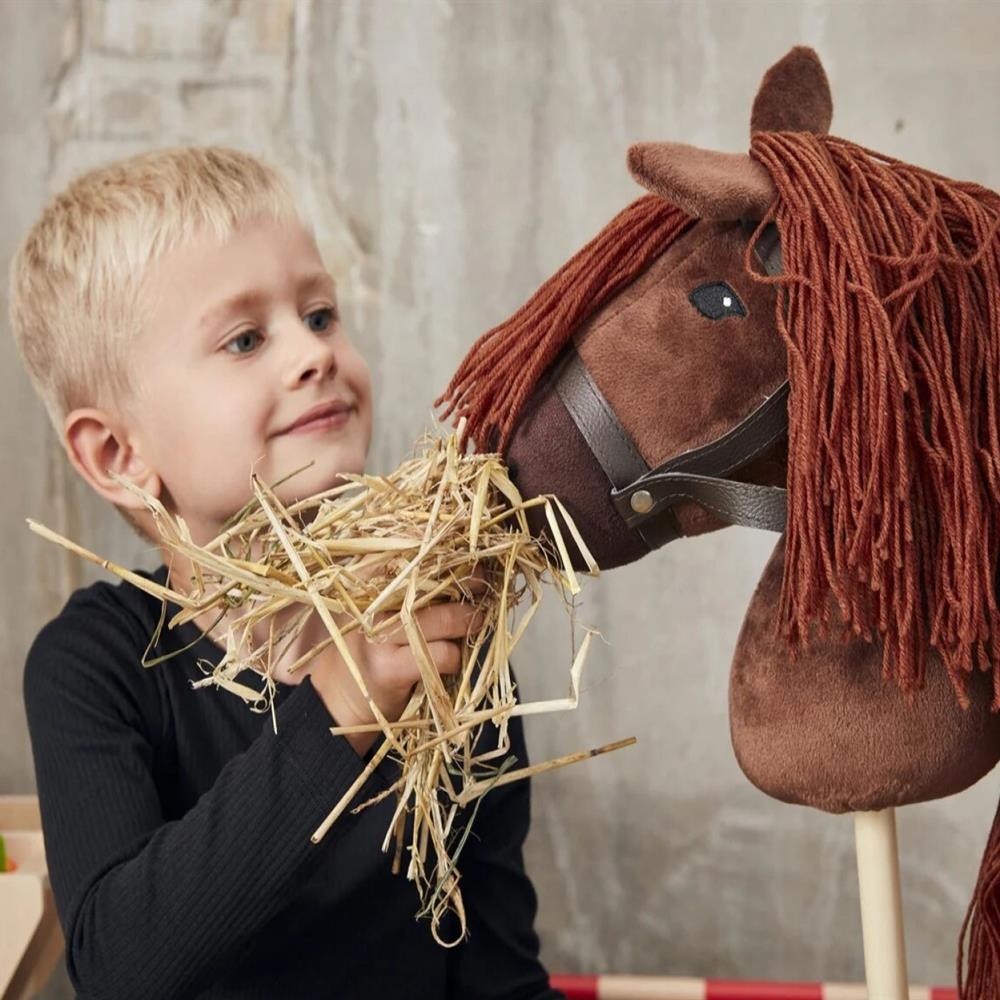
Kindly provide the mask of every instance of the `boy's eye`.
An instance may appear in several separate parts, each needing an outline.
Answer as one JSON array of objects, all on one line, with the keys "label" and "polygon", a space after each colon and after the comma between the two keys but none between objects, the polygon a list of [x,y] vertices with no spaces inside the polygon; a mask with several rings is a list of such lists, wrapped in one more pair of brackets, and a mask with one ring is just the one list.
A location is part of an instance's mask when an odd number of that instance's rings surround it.
[{"label": "boy's eye", "polygon": [[325,307],[313,311],[305,316],[305,321],[312,331],[318,333],[324,332],[336,321],[336,315],[333,309]]},{"label": "boy's eye", "polygon": [[235,354],[247,354],[253,352],[260,344],[262,340],[262,336],[259,331],[252,329],[248,329],[238,334],[225,344],[224,348],[227,352]]}]

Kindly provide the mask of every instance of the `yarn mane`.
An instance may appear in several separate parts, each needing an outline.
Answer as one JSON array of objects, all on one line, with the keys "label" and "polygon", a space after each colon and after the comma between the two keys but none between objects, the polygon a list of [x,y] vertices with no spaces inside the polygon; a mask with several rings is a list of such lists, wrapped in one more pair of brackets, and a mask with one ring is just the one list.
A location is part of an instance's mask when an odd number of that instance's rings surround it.
[{"label": "yarn mane", "polygon": [[[758,133],[753,136],[750,154],[768,170],[780,194],[763,222],[776,221],[781,237],[783,274],[771,278],[750,272],[777,287],[776,325],[787,346],[790,384],[787,550],[780,612],[790,639],[805,642],[812,622],[829,627],[828,597],[832,593],[850,632],[884,641],[883,670],[908,691],[921,686],[929,646],[937,649],[964,704],[969,672],[996,666],[999,621],[996,597],[1000,443],[998,424],[1000,381],[1000,196],[978,185],[955,181],[835,138],[807,133]],[[1000,671],[994,670],[994,708],[1000,706]]]},{"label": "yarn mane", "polygon": [[472,438],[479,450],[505,451],[523,406],[546,371],[584,321],[633,280],[672,244],[695,220],[656,195],[646,195],[631,204],[541,286],[516,313],[481,336],[470,349],[435,406],[447,404],[440,419],[466,419],[466,436]]}]

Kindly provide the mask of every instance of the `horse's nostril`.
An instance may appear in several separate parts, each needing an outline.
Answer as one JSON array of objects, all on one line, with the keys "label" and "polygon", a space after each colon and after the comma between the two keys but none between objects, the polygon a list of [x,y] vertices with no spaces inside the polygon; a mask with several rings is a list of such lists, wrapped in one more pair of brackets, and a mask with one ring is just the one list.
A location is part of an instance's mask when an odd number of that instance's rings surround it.
[{"label": "horse's nostril", "polygon": [[516,462],[508,462],[507,469],[508,475],[512,480],[516,480],[518,473],[518,466]]}]

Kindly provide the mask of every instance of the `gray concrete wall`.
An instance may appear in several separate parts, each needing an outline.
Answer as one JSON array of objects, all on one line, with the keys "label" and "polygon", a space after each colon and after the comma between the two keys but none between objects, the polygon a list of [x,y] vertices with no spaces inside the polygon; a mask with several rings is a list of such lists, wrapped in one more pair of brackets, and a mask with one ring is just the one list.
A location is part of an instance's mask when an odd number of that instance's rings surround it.
[{"label": "gray concrete wall", "polygon": [[[152,146],[178,142],[227,143],[266,155],[292,173],[344,292],[346,315],[372,365],[380,408],[371,468],[392,468],[430,420],[430,403],[475,335],[510,312],[636,192],[622,164],[629,141],[666,137],[728,150],[746,149],[749,105],[763,70],[794,43],[812,44],[823,56],[834,89],[834,132],[946,173],[1000,186],[1000,135],[996,128],[1000,7],[968,0],[869,2],[771,0],[482,2],[363,0],[4,0],[0,5],[0,265],[48,195],[82,168]],[[851,821],[771,802],[747,784],[732,758],[725,695],[729,660],[744,608],[773,541],[764,535],[733,529],[673,547],[590,587],[581,612],[609,641],[594,650],[579,711],[533,721],[529,740],[537,759],[635,734],[639,747],[537,780],[528,862],[539,888],[544,956],[553,969],[801,979],[863,978]],[[0,637],[6,660],[0,671],[0,793],[32,789],[32,769],[19,692],[21,663],[31,636],[74,586],[92,578],[86,568],[28,535],[22,518],[33,515],[120,562],[148,564],[150,556],[122,524],[73,481],[6,339],[0,340],[0,431],[4,460]],[[993,776],[960,797],[904,810],[899,819],[911,975],[914,981],[947,983],[953,975],[954,943],[998,792]],[[518,661],[528,697],[562,694],[566,628],[550,611]]]}]

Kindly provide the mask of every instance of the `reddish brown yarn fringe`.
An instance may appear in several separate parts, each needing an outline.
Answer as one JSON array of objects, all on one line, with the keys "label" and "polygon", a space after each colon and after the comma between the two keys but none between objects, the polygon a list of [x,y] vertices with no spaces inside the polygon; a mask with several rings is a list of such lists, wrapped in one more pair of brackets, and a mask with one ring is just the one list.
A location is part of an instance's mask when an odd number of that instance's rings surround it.
[{"label": "reddish brown yarn fringe", "polygon": [[479,449],[505,451],[520,411],[542,376],[581,324],[617,291],[629,283],[655,259],[693,222],[691,218],[659,197],[649,194],[627,207],[541,287],[514,315],[479,338],[470,350],[435,406],[447,404],[441,419],[466,417],[466,435],[474,440]]},{"label": "reddish brown yarn fringe", "polygon": [[[789,511],[781,613],[790,640],[804,642],[814,621],[828,628],[827,598],[832,592],[851,631],[884,641],[883,670],[909,691],[921,686],[929,644],[939,652],[963,702],[968,672],[995,666],[1000,618],[995,594],[1000,504],[1000,195],[976,185],[953,181],[832,137],[800,133],[756,133],[750,153],[770,172],[780,195],[766,220],[777,222],[782,242],[783,275],[758,278],[778,285],[777,323],[788,349],[790,382]],[[994,669],[994,707],[1000,706],[1000,671]]]},{"label": "reddish brown yarn fringe", "polygon": [[998,810],[985,850],[973,896],[960,933],[957,969],[958,997],[962,1000],[996,1000],[1000,995],[1000,810]]}]

